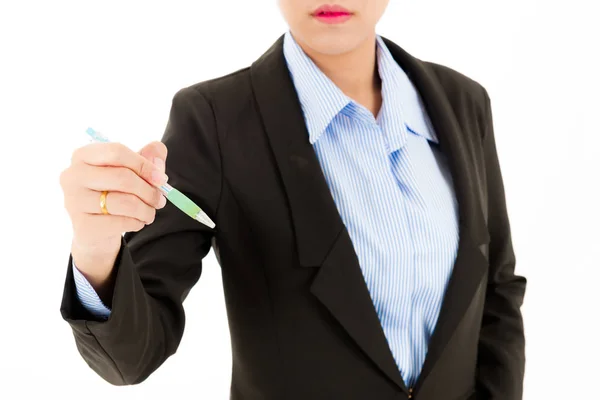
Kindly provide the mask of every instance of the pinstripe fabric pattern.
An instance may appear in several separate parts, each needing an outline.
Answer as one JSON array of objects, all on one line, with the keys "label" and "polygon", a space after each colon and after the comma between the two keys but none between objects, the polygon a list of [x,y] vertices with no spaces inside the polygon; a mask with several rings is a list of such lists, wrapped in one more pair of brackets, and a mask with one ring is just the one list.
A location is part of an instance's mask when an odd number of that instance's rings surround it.
[{"label": "pinstripe fabric pattern", "polygon": [[110,316],[110,310],[103,303],[89,282],[76,267],[73,262],[73,275],[75,283],[77,296],[82,305],[95,316],[106,319]]},{"label": "pinstripe fabric pattern", "polygon": [[[382,83],[383,104],[376,119],[369,111],[346,96],[328,79],[304,53],[288,31],[284,41],[284,54],[301,103],[309,136],[342,219],[348,230],[358,257],[365,280],[393,355],[407,385],[414,385],[426,356],[428,343],[437,321],[441,304],[458,248],[458,210],[446,161],[437,147],[437,139],[418,95],[407,76],[394,60],[381,39],[377,38],[377,61]],[[91,312],[100,317],[108,317],[110,313],[78,270],[74,266],[74,274],[79,300]]]},{"label": "pinstripe fabric pattern", "polygon": [[437,139],[416,90],[389,52],[381,38],[377,38],[377,64],[382,83],[383,104],[376,119],[370,111],[349,98],[327,78],[305,54],[288,31],[285,37],[284,52],[304,113],[310,141],[314,148],[342,219],[349,232],[368,288],[393,355],[407,385],[414,385],[426,356],[428,343],[437,321],[441,304],[458,249],[458,211],[451,178],[444,158],[437,147]]}]

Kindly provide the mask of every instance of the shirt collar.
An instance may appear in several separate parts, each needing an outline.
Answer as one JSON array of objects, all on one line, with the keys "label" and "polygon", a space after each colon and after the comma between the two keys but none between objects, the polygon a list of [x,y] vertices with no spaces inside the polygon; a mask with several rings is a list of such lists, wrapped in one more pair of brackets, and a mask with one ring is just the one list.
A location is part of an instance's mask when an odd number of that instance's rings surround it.
[{"label": "shirt collar", "polygon": [[[388,145],[391,151],[396,150],[404,145],[407,130],[415,134],[437,143],[431,124],[422,106],[420,97],[408,77],[394,59],[381,37],[377,35],[377,46],[378,68],[382,83],[382,92],[383,102],[378,118],[379,122],[384,125],[388,134]],[[323,73],[306,54],[288,31],[284,37],[284,55],[302,107],[309,136],[310,143],[314,144],[336,116],[350,103],[354,103],[352,99],[347,96]]]},{"label": "shirt collar", "polygon": [[401,125],[403,120],[406,129],[413,134],[421,136],[434,143],[439,143],[435,133],[423,104],[422,100],[418,92],[404,71],[398,64],[380,36],[377,36],[378,50],[378,68],[382,83],[382,90],[383,102],[379,117],[384,118],[389,117],[390,123]]},{"label": "shirt collar", "polygon": [[283,49],[285,58],[293,80],[304,114],[310,142],[314,143],[325,130],[337,114],[353,100],[344,94],[314,63],[305,53],[288,31],[285,35]]}]

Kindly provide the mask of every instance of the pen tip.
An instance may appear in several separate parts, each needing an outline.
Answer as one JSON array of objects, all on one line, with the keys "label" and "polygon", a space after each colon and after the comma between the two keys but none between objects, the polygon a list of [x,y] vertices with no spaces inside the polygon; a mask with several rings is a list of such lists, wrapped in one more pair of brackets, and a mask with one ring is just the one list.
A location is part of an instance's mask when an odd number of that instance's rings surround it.
[{"label": "pen tip", "polygon": [[202,213],[198,213],[195,218],[198,222],[202,223],[212,229],[216,226],[215,224],[209,217]]}]

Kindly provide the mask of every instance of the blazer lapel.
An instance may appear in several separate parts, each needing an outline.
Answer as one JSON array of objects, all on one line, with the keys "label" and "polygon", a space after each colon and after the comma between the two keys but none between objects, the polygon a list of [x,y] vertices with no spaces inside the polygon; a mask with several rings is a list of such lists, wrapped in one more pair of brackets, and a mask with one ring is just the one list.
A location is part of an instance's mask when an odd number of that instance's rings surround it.
[{"label": "blazer lapel", "polygon": [[470,304],[485,275],[488,243],[490,239],[478,192],[479,181],[475,169],[472,144],[461,130],[449,100],[448,94],[441,85],[430,66],[412,56],[388,39],[383,38],[395,60],[407,74],[419,93],[439,139],[441,151],[445,154],[448,160],[459,207],[460,239],[458,253],[442,305],[436,327],[429,343],[427,356],[417,383],[414,389],[417,390],[433,369],[437,361]]},{"label": "blazer lapel", "polygon": [[260,58],[251,66],[251,76],[253,88],[258,107],[289,201],[296,238],[300,262],[304,266],[320,266],[336,238],[344,227],[312,146],[308,140],[308,134],[300,103],[290,76],[283,53],[283,36]]}]

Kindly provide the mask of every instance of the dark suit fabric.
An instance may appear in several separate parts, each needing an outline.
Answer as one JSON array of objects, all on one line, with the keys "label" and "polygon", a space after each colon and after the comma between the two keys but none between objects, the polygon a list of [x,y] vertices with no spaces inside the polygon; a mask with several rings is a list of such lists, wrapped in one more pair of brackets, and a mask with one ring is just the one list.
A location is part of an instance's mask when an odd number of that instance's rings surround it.
[{"label": "dark suit fabric", "polygon": [[168,146],[167,172],[171,184],[190,196],[217,223],[214,231],[193,220],[170,204],[158,212],[155,222],[136,233],[126,233],[116,266],[116,281],[109,320],[97,320],[78,303],[69,264],[61,309],[63,317],[71,325],[79,352],[92,369],[112,385],[140,384],[176,351],[184,331],[185,318],[182,302],[201,275],[203,257],[213,248],[221,266],[233,355],[231,400],[284,399],[404,400],[521,399],[524,370],[524,329],[520,310],[527,281],[514,273],[515,261],[488,94],[479,83],[449,68],[417,59],[386,38],[385,42],[420,94],[450,166],[459,205],[460,244],[453,272],[419,380],[409,393],[390,351],[368,291],[351,240],[339,214],[308,137],[301,108],[284,60],[281,38],[251,66],[235,73],[181,89],[174,97],[163,142]]}]

